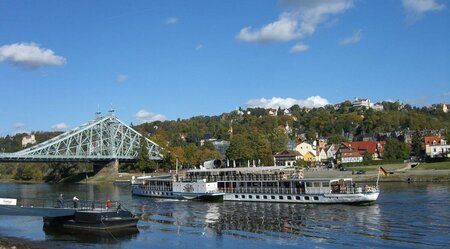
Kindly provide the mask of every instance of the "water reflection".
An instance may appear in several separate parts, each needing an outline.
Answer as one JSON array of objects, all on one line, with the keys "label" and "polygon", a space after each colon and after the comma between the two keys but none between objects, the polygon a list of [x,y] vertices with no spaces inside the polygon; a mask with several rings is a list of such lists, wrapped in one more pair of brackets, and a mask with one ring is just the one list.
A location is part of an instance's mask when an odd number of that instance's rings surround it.
[{"label": "water reflection", "polygon": [[213,203],[156,199],[131,196],[131,188],[122,186],[83,184],[59,185],[35,184],[0,184],[0,196],[16,198],[56,198],[58,193],[62,193],[69,199],[75,194],[81,199],[110,200],[119,200],[131,211],[139,215],[140,219],[138,225],[139,233],[120,236],[106,234],[93,236],[42,230],[42,218],[32,217],[18,217],[0,216],[0,235],[16,236],[41,241],[63,242],[64,247],[77,247],[102,248],[109,244],[114,248],[171,248],[175,247],[192,248],[228,248],[232,247],[265,248],[296,247],[300,246],[328,248],[345,247],[370,247],[374,248],[393,247],[404,248],[447,247],[450,228],[450,214],[448,206],[449,194],[449,184],[421,184],[383,183],[380,198],[375,204],[367,206],[335,205],[315,205],[272,203],[221,202]]},{"label": "water reflection", "polygon": [[253,239],[262,239],[267,237],[278,238],[297,239],[301,236],[320,239],[333,239],[337,232],[344,232],[348,229],[341,223],[358,225],[363,236],[373,236],[369,231],[377,230],[380,222],[380,210],[378,205],[364,206],[334,205],[313,205],[273,203],[230,202],[212,203],[155,200],[151,199],[141,206],[140,216],[143,221],[156,224],[153,228],[159,229],[159,231],[167,231],[173,229],[178,233],[199,233],[203,236],[219,237],[224,234],[235,237]]},{"label": "water reflection", "polygon": [[131,228],[123,229],[119,231],[86,231],[69,229],[57,228],[45,227],[44,225],[43,230],[46,236],[46,240],[51,241],[68,241],[82,243],[92,243],[111,244],[122,243],[136,238],[139,232],[138,228]]}]

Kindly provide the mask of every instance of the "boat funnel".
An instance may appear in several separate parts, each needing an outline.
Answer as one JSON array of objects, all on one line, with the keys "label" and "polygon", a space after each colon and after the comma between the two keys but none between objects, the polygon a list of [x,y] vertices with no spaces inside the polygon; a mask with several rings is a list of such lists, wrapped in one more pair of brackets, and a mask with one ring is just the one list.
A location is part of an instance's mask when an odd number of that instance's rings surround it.
[{"label": "boat funnel", "polygon": [[215,159],[213,160],[206,161],[203,163],[203,167],[206,169],[219,168],[222,164],[221,160]]}]

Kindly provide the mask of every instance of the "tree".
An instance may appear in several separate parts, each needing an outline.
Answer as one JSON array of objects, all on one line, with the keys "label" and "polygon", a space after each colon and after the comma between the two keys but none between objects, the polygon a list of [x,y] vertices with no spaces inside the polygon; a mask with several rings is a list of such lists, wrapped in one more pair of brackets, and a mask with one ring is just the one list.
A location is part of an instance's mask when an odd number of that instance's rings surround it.
[{"label": "tree", "polygon": [[141,170],[143,172],[151,172],[155,170],[156,168],[156,164],[152,161],[149,159],[147,143],[146,139],[142,136],[140,140],[140,145],[138,149],[137,166],[137,168]]},{"label": "tree", "polygon": [[289,138],[284,129],[279,128],[275,128],[273,132],[271,133],[269,137],[269,141],[271,146],[272,152],[272,154],[283,151],[287,149],[288,141],[289,143]]},{"label": "tree", "polygon": [[244,161],[253,159],[252,156],[253,152],[252,154],[251,144],[247,136],[242,134],[238,134],[234,136],[233,137],[230,142],[230,146],[227,151],[227,157],[231,160]]},{"label": "tree", "polygon": [[418,157],[420,156],[422,148],[422,137],[421,137],[419,132],[417,131],[413,134],[412,138],[411,149],[411,155]]},{"label": "tree", "polygon": [[396,139],[388,139],[386,142],[384,153],[384,159],[391,160],[397,160],[402,159],[404,160],[409,158],[410,150],[408,146],[404,143]]}]

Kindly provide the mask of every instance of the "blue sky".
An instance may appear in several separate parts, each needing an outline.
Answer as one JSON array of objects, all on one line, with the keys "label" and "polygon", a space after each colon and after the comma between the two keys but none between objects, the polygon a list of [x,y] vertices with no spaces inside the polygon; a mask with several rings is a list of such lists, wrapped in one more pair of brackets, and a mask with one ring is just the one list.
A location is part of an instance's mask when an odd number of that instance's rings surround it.
[{"label": "blue sky", "polygon": [[286,106],[295,103],[306,106],[319,106],[359,97],[369,98],[373,101],[396,100],[420,106],[450,101],[450,0],[342,0],[216,1],[212,0],[97,1],[0,1],[0,135],[42,130],[65,130],[90,120],[98,109],[105,112],[112,107],[122,121],[135,124],[156,119],[188,118],[197,115],[216,115],[233,110],[237,107],[259,106],[264,107]]}]

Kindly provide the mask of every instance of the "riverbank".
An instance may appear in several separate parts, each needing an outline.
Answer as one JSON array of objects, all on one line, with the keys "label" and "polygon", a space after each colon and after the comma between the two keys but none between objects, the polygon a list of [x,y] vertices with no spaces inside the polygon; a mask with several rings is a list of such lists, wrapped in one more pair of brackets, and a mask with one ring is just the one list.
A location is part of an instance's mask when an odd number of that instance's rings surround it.
[{"label": "riverbank", "polygon": [[8,236],[4,236],[0,234],[0,249],[63,249],[67,247],[63,246],[62,242],[38,241],[28,240],[30,239],[12,237]]},{"label": "riverbank", "polygon": [[[450,182],[450,169],[436,170],[417,170],[413,169],[405,170],[395,170],[385,169],[389,172],[389,176],[384,176],[380,175],[379,181],[382,182],[444,182]],[[378,171],[366,171],[362,174],[355,174],[356,171],[318,170],[309,170],[305,171],[304,178],[353,178],[355,182],[370,182],[377,181],[378,175]]]}]

